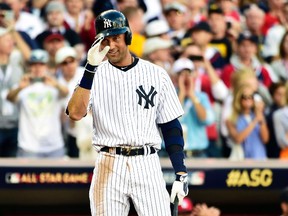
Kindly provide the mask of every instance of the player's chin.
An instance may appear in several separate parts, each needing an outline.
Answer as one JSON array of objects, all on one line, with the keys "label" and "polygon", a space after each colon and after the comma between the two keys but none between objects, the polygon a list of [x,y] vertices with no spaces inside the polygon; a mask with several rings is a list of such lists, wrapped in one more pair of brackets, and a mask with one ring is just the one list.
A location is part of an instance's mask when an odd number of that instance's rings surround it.
[{"label": "player's chin", "polygon": [[119,60],[119,56],[117,55],[111,54],[113,55],[108,54],[110,55],[107,55],[107,59],[108,58],[110,62],[115,63],[117,63]]}]

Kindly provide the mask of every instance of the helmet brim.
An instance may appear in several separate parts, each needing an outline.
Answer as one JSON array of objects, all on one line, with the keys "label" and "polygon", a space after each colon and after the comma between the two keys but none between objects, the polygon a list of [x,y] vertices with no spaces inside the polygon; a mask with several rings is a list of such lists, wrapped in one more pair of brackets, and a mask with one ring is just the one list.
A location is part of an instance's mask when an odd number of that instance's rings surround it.
[{"label": "helmet brim", "polygon": [[103,35],[105,37],[116,35],[123,34],[129,31],[130,30],[126,27],[122,27],[124,28],[120,28],[108,29],[101,32],[102,33],[97,34],[96,38],[98,38],[98,36]]}]

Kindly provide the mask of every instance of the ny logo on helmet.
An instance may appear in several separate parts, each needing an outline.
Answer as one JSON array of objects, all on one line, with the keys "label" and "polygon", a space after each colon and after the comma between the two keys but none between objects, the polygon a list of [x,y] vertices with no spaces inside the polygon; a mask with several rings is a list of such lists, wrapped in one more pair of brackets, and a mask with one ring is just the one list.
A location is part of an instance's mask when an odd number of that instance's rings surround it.
[{"label": "ny logo on helmet", "polygon": [[112,27],[112,21],[108,19],[104,18],[104,28],[108,28]]},{"label": "ny logo on helmet", "polygon": [[152,108],[154,106],[154,102],[153,101],[154,97],[157,93],[157,92],[153,86],[152,85],[148,94],[147,94],[143,88],[142,84],[136,91],[139,97],[138,103],[141,107],[142,105],[142,97],[145,101],[145,104],[144,109],[149,109],[149,106],[150,104]]}]

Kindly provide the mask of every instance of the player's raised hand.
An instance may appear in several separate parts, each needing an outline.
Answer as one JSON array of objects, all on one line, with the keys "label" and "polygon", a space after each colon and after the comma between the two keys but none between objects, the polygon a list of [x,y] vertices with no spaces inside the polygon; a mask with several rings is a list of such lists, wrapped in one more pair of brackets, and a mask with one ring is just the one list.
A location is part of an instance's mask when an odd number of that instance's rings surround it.
[{"label": "player's raised hand", "polygon": [[92,45],[90,49],[88,51],[87,56],[87,60],[90,65],[94,66],[98,66],[103,60],[108,52],[110,48],[109,46],[104,47],[101,51],[100,48],[100,47],[102,40],[103,42],[104,36],[103,37],[102,35],[98,37]]},{"label": "player's raised hand", "polygon": [[180,175],[176,174],[176,179],[173,184],[172,187],[170,199],[171,204],[172,202],[173,204],[176,196],[177,196],[179,201],[178,205],[181,205],[183,201],[184,197],[186,197],[188,194],[188,173]]}]

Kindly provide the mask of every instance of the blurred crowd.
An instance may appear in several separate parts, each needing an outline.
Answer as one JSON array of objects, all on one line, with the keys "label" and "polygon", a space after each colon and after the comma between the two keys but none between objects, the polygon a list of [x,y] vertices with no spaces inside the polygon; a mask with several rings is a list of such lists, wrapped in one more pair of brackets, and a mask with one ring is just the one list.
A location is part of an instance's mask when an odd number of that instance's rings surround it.
[{"label": "blurred crowd", "polygon": [[[90,113],[80,122],[72,122],[65,114],[66,105],[84,71],[83,67],[86,63],[86,53],[93,43],[97,33],[94,28],[94,18],[104,10],[113,9],[120,10],[128,18],[132,34],[132,42],[128,49],[136,56],[152,62],[164,68],[170,76],[177,92],[185,114],[179,118],[182,125],[185,142],[185,153],[187,158],[227,158],[231,160],[279,158],[288,158],[288,28],[288,1],[280,0],[123,0],[0,0],[0,157],[36,157],[40,158],[63,157],[88,159],[93,158],[94,152],[91,145],[92,135],[92,117]],[[163,157],[167,156],[164,149],[158,153]]]}]

